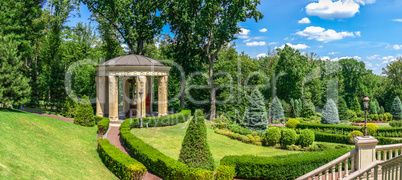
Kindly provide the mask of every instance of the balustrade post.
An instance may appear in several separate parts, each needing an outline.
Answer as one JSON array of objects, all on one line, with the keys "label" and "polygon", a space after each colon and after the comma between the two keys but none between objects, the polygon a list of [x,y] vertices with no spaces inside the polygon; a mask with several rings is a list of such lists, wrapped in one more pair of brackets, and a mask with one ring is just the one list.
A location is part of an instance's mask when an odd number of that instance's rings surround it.
[{"label": "balustrade post", "polygon": [[345,168],[344,166],[345,176],[343,177],[347,177],[349,174],[348,170],[349,172],[348,167],[348,159],[349,158],[345,159]]},{"label": "balustrade post", "polygon": [[377,180],[378,178],[378,165],[374,167],[374,180]]},{"label": "balustrade post", "polygon": [[393,149],[389,149],[389,159],[392,159],[393,157]]},{"label": "balustrade post", "polygon": [[386,161],[387,159],[387,152],[386,154],[387,150],[383,150],[383,161]]},{"label": "balustrade post", "polygon": [[329,169],[327,169],[325,173],[325,180],[329,180]]},{"label": "balustrade post", "polygon": [[399,154],[399,148],[396,148],[395,151],[395,156],[396,158]]},{"label": "balustrade post", "polygon": [[363,168],[376,160],[376,146],[378,142],[379,141],[371,136],[358,136],[360,137],[356,137],[352,140],[355,142],[355,146],[357,150],[357,153],[355,159],[355,170],[359,170]]},{"label": "balustrade post", "polygon": [[377,160],[380,161],[381,159],[381,150],[377,151]]},{"label": "balustrade post", "polygon": [[331,170],[332,170],[332,180],[335,180],[336,173],[335,172],[336,166],[334,165]]},{"label": "balustrade post", "polygon": [[342,163],[341,161],[338,165],[338,180],[341,180],[342,178]]}]

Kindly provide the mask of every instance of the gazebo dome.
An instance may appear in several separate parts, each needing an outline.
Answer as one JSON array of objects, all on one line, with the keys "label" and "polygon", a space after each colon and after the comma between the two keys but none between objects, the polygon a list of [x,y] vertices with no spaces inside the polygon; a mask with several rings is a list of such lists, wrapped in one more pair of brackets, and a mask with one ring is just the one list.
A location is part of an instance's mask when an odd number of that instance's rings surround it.
[{"label": "gazebo dome", "polygon": [[100,66],[167,66],[165,65],[159,61],[145,56],[133,54],[129,54],[131,55],[125,55],[113,58],[99,65]]}]

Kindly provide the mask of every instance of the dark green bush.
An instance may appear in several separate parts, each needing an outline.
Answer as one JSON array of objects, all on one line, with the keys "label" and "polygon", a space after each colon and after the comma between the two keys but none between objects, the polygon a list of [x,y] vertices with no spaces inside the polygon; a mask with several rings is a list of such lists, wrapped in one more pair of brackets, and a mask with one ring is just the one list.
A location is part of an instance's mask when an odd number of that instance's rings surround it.
[{"label": "dark green bush", "polygon": [[393,121],[389,122],[389,125],[392,127],[402,127],[402,121]]},{"label": "dark green bush", "polygon": [[313,131],[308,129],[305,129],[301,131],[298,142],[299,142],[299,145],[304,148],[304,147],[308,147],[308,146],[312,145],[315,139],[315,136]]},{"label": "dark green bush", "polygon": [[326,133],[314,131],[315,137],[315,141],[326,142],[339,143],[343,144],[347,144],[349,143],[347,135],[333,134]]},{"label": "dark green bush", "polygon": [[235,176],[235,168],[233,166],[221,165],[217,168],[215,176],[215,180],[233,180]]},{"label": "dark green bush", "polygon": [[106,132],[109,127],[110,119],[105,117],[100,121],[99,120],[98,127],[98,134],[102,135],[106,133]]},{"label": "dark green bush", "polygon": [[128,155],[124,153],[113,145],[106,139],[99,139],[98,142],[98,148],[97,148],[99,155],[106,167],[116,175],[120,179],[141,180],[144,176],[147,171],[146,167],[143,164],[132,158]]},{"label": "dark green bush", "polygon": [[281,135],[281,133],[278,127],[271,127],[266,131],[265,135],[267,142],[268,145],[271,146],[275,146],[275,145],[280,143]]},{"label": "dark green bush", "polygon": [[130,151],[133,157],[142,163],[151,171],[160,177],[167,180],[182,180],[193,179],[206,180],[213,179],[213,171],[205,170],[198,168],[192,168],[172,158],[165,155],[150,145],[144,142],[133,134],[131,133],[130,122],[128,119],[121,124],[120,129],[121,136],[122,140],[127,147]]},{"label": "dark green bush", "polygon": [[94,116],[95,123],[97,124],[102,120],[103,120],[104,117]]},{"label": "dark green bush", "polygon": [[214,160],[207,141],[207,128],[206,126],[203,112],[200,109],[195,112],[194,118],[190,120],[185,136],[182,143],[182,146],[179,157],[179,161],[182,162],[190,167],[196,168],[200,168],[210,170],[214,170]]},{"label": "dark green bush", "polygon": [[241,179],[263,179],[282,180],[295,179],[339,157],[352,150],[351,148],[346,148],[342,149],[331,149],[323,151],[301,153],[281,156],[264,157],[258,156],[247,155],[239,156],[225,156],[221,161],[221,165],[226,165],[235,167],[236,178]]},{"label": "dark green bush", "polygon": [[[143,120],[143,127],[145,127],[145,124],[148,123],[148,126],[151,127],[160,127],[176,125],[176,124],[186,122],[191,115],[191,111],[189,110],[182,110],[181,112],[174,114],[165,116],[157,117],[148,117],[142,118]],[[139,128],[140,126],[140,118],[133,118],[131,119],[127,119],[125,120],[131,121],[131,127],[134,128]]]},{"label": "dark green bush", "polygon": [[65,104],[63,106],[61,113],[62,116],[69,118],[74,118],[74,117],[76,113],[77,107],[77,102],[76,104],[77,99],[76,97],[70,98],[71,97],[67,97]]},{"label": "dark green bush", "polygon": [[238,124],[229,124],[227,127],[229,130],[235,133],[241,134],[242,135],[246,135],[251,134],[252,131],[246,128],[242,127]]},{"label": "dark green bush", "polygon": [[357,116],[356,112],[352,111],[353,110],[348,110],[348,120],[352,120],[356,118],[357,118]]},{"label": "dark green bush", "polygon": [[282,146],[287,147],[285,146],[291,145],[296,143],[297,134],[296,134],[295,130],[286,128],[287,129],[282,129],[281,136],[281,142]]},{"label": "dark green bush", "polygon": [[93,109],[89,100],[87,96],[85,95],[84,95],[79,105],[78,104],[78,108],[74,117],[74,124],[78,124],[82,126],[84,126],[91,127],[95,125],[95,121],[93,113]]}]

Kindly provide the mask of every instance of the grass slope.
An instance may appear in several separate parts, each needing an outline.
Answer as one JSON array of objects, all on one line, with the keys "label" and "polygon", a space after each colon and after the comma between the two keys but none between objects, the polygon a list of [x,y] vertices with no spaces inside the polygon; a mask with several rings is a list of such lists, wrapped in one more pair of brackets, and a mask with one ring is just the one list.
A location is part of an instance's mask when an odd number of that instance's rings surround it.
[{"label": "grass slope", "polygon": [[[267,147],[265,147],[247,144],[236,140],[231,139],[228,137],[214,133],[210,123],[207,120],[207,131],[208,135],[207,136],[210,149],[215,160],[216,166],[222,158],[227,155],[248,155],[269,156],[282,155],[294,153],[298,153],[301,151],[289,151]],[[140,138],[145,142],[156,148],[163,153],[175,159],[178,159],[182,143],[187,127],[187,123],[182,123],[174,126],[166,127],[161,127],[145,129],[133,129],[131,132],[135,135]]]},{"label": "grass slope", "polygon": [[0,179],[117,179],[102,163],[96,151],[96,127],[88,128],[79,126],[72,123],[62,121],[51,118],[14,110],[8,110],[0,109]]}]

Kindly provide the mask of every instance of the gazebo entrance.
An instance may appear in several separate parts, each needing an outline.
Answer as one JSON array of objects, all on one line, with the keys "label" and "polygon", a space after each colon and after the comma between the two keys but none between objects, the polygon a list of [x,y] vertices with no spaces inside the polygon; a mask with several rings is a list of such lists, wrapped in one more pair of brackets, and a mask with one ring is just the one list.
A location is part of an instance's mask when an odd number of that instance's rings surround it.
[{"label": "gazebo entrance", "polygon": [[[147,109],[151,117],[153,111],[152,107],[153,97],[153,77],[156,76],[158,81],[158,98],[157,102],[158,106],[158,116],[163,116],[168,115],[168,108],[167,104],[168,100],[167,85],[170,67],[165,65],[154,59],[140,55],[131,54],[114,58],[96,67],[96,116],[108,116],[111,121],[119,121],[119,110],[118,89],[119,77],[122,77],[123,91],[123,109],[121,114],[128,115],[135,113],[135,117],[146,117]],[[135,84],[135,89],[132,94],[130,91],[131,84]],[[141,93],[143,97],[139,97]]]}]

